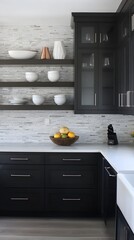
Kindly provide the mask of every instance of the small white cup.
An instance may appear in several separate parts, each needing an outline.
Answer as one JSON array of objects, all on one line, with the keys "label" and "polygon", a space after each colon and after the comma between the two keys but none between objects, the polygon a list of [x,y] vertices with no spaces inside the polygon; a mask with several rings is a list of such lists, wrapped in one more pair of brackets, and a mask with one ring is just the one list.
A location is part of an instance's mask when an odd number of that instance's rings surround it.
[{"label": "small white cup", "polygon": [[54,102],[58,105],[63,105],[66,101],[66,96],[63,94],[58,94],[60,95],[55,95],[54,98]]},{"label": "small white cup", "polygon": [[44,103],[44,99],[45,100],[43,96],[39,95],[32,95],[32,100],[35,105],[40,105]]},{"label": "small white cup", "polygon": [[25,75],[26,80],[29,82],[33,82],[38,80],[38,74],[34,72],[26,72]]},{"label": "small white cup", "polygon": [[59,75],[59,71],[48,71],[48,77],[49,81],[54,82],[58,81],[60,76]]}]

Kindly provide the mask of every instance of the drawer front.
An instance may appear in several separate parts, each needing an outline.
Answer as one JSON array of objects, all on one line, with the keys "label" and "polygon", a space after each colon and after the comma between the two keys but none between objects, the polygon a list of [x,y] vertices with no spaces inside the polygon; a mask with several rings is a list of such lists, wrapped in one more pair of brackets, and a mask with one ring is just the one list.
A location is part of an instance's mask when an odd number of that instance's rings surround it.
[{"label": "drawer front", "polygon": [[65,165],[69,164],[73,165],[75,164],[82,165],[86,164],[87,165],[96,165],[98,161],[99,155],[99,153],[47,153],[46,156],[46,164],[60,164]]},{"label": "drawer front", "polygon": [[45,155],[42,153],[19,153],[14,152],[10,153],[0,153],[0,164],[44,164],[45,159]]},{"label": "drawer front", "polygon": [[97,191],[93,190],[88,190],[82,189],[76,190],[78,189],[59,189],[53,190],[55,189],[50,189],[46,191],[47,195],[46,196],[46,207],[47,211],[52,212],[77,212],[75,213],[82,212],[89,212],[92,216],[92,214],[95,215],[98,213],[98,200]]},{"label": "drawer front", "polygon": [[81,166],[75,165],[77,166],[70,165],[72,166],[66,165],[47,165],[45,169],[45,181],[46,187],[51,188],[97,188],[98,176],[98,171],[97,166]]},{"label": "drawer front", "polygon": [[44,195],[43,190],[35,189],[23,189],[17,188],[19,189],[5,189],[5,190],[1,192],[0,203],[0,207],[1,211],[24,211],[33,211],[31,212],[38,211],[43,211],[44,209]]},{"label": "drawer front", "polygon": [[41,166],[29,165],[23,166],[25,165],[0,165],[0,187],[3,188],[11,187],[28,188],[34,188],[38,187],[39,188],[43,188],[44,186],[44,168]]}]

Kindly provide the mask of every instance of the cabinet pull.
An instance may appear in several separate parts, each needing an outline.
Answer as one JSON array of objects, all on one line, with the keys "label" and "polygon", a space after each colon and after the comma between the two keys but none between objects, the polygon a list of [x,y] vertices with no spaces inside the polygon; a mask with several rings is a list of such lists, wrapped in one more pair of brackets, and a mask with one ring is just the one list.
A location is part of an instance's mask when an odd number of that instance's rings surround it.
[{"label": "cabinet pull", "polygon": [[82,199],[78,198],[62,198],[63,201],[80,201]]},{"label": "cabinet pull", "polygon": [[124,94],[122,92],[121,95],[121,107],[125,106],[124,105],[124,100],[123,102],[124,98]]},{"label": "cabinet pull", "polygon": [[118,105],[120,108],[121,104],[121,94],[119,92],[118,97]]},{"label": "cabinet pull", "polygon": [[13,197],[9,199],[12,201],[28,201],[30,199],[26,197]]},{"label": "cabinet pull", "polygon": [[72,158],[69,159],[63,158],[62,161],[81,161],[81,159],[70,159]]},{"label": "cabinet pull", "polygon": [[97,33],[95,33],[95,44],[97,41]]},{"label": "cabinet pull", "polygon": [[30,160],[26,157],[11,157],[10,160],[13,161],[27,161]]},{"label": "cabinet pull", "polygon": [[96,107],[96,92],[94,95],[94,103]]},{"label": "cabinet pull", "polygon": [[9,176],[14,177],[31,177],[31,175],[29,174],[12,174]]},{"label": "cabinet pull", "polygon": [[100,35],[100,44],[102,41],[101,36],[101,32]]},{"label": "cabinet pull", "polygon": [[66,177],[82,177],[82,175],[80,174],[64,174],[61,176]]},{"label": "cabinet pull", "polygon": [[116,177],[116,175],[115,174],[111,174],[109,170],[112,168],[109,167],[105,167],[106,172],[107,172],[109,177]]}]

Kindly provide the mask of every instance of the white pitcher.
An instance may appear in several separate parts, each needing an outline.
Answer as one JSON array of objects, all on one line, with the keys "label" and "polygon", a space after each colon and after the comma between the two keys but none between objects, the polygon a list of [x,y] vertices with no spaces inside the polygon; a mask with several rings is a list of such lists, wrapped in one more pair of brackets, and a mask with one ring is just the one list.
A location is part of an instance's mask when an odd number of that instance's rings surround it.
[{"label": "white pitcher", "polygon": [[64,45],[62,41],[56,41],[54,42],[53,57],[55,59],[65,59],[66,53],[66,51]]}]

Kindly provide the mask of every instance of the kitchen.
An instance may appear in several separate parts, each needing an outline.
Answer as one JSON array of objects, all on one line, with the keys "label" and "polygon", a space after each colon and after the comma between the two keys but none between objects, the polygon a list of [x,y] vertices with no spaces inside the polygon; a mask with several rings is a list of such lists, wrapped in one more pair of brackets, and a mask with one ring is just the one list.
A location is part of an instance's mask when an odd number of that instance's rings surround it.
[{"label": "kitchen", "polygon": [[[22,144],[20,147],[20,152],[23,151],[23,146],[32,144],[37,146],[37,143],[44,148],[49,145],[55,150],[55,146],[50,141],[49,136],[54,134],[62,126],[67,126],[79,136],[79,140],[71,147],[77,152],[77,144],[107,144],[107,126],[112,123],[117,134],[119,145],[128,143],[133,144],[133,139],[130,134],[134,129],[134,119],[133,115],[109,114],[74,114],[74,111],[70,110],[59,110],[51,111],[53,110],[42,111],[37,109],[37,111],[17,110],[10,111],[6,110],[1,110],[0,125],[0,142],[2,147],[1,151],[6,151],[10,145],[18,143]],[[49,47],[51,54],[53,49],[54,41],[59,39],[63,41],[66,49],[66,59],[74,59],[74,30],[70,26],[70,22],[64,24],[55,24],[50,22],[53,20],[48,17],[48,24],[45,18],[45,25],[41,20],[34,21],[34,25],[29,17],[29,19],[23,18],[23,23],[18,20],[16,25],[16,21],[12,15],[11,17],[12,23],[8,24],[8,18],[2,18],[1,22],[0,33],[1,59],[9,59],[8,50],[15,49],[21,49],[22,47],[35,49],[39,51],[37,57],[40,58],[42,47]],[[8,66],[2,65],[0,69],[1,81],[7,82],[14,81],[24,81],[25,76],[24,75],[26,71],[34,71],[38,72],[41,81],[47,78],[47,70],[54,70],[59,69],[61,76],[60,80],[72,82],[74,81],[74,65],[64,66],[35,66],[30,65],[24,66]],[[31,96],[36,93],[44,94],[46,98],[46,102],[50,104],[52,103],[54,94],[60,94],[61,92],[67,95],[67,100],[70,105],[72,104],[74,95],[73,87],[63,87],[59,89],[55,88],[49,88],[43,89],[31,87],[23,88],[18,87],[12,88],[4,87],[1,91],[1,101],[7,104],[9,99],[13,96],[18,95],[26,96],[30,100]],[[103,4],[96,9],[95,6],[90,5],[89,9],[93,8],[92,11],[106,11],[104,12],[112,11],[113,7],[117,9],[119,4],[115,5],[109,3],[106,10]],[[69,11],[69,22],[71,19],[71,14],[74,10]],[[82,7],[76,11],[85,11]],[[67,148],[62,148],[62,152]],[[13,14],[12,10],[9,14]],[[4,40],[8,38],[8,41]],[[32,152],[34,150],[30,148]],[[108,160],[108,157],[104,155]],[[1,17],[3,16],[1,12]]]}]

